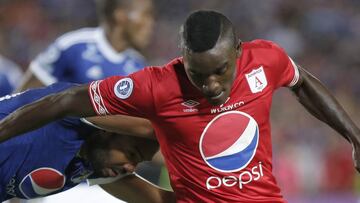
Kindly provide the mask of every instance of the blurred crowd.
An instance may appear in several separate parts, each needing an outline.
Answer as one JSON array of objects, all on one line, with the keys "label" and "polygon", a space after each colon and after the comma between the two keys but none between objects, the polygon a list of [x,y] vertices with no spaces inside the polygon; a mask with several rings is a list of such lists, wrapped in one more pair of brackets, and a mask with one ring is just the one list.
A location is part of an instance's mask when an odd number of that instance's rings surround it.
[{"label": "blurred crowd", "polygon": [[[224,1],[212,0],[155,0],[156,21],[153,39],[151,44],[144,53],[151,65],[160,65],[179,55],[178,41],[178,32],[181,24],[190,11],[200,9],[215,9],[225,14],[236,26],[240,38],[245,41],[261,38],[275,41],[282,46],[295,61],[319,78],[334,94],[357,124],[360,125],[360,82],[359,78],[360,74],[360,0],[308,0],[298,1],[276,0],[228,0]],[[295,99],[288,91],[280,90],[274,98],[272,113],[273,149],[274,169],[276,176],[285,196],[292,202],[300,201],[298,197],[314,199],[323,196],[333,200],[337,198],[343,199],[348,198],[351,203],[360,193],[360,179],[354,169],[351,156],[351,146],[334,131],[311,116]],[[0,54],[13,61],[25,70],[31,60],[53,40],[63,33],[77,28],[97,25],[97,20],[93,1],[86,0],[0,0]],[[315,202],[329,201],[320,199]]]}]

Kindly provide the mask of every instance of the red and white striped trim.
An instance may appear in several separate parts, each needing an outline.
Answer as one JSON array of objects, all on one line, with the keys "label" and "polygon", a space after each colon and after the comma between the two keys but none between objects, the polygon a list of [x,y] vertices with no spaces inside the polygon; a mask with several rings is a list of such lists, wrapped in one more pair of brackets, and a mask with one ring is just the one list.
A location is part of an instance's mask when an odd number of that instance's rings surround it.
[{"label": "red and white striped trim", "polygon": [[291,58],[289,57],[290,60],[294,69],[294,76],[292,80],[288,85],[288,87],[292,87],[297,84],[297,83],[299,80],[299,71],[297,66]]},{"label": "red and white striped trim", "polygon": [[90,84],[89,91],[89,92],[94,109],[98,115],[107,115],[109,114],[108,110],[107,110],[102,98],[100,91],[99,86],[102,81],[103,80],[97,80],[99,81],[94,81]]}]

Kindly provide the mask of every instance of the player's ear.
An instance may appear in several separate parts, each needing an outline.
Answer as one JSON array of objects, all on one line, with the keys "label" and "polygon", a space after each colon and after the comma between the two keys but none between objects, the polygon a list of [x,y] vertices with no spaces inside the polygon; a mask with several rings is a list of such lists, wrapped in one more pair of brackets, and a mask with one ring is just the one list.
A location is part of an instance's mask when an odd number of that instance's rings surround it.
[{"label": "player's ear", "polygon": [[242,41],[239,39],[236,40],[236,46],[235,44],[236,48],[235,46],[236,50],[236,54],[238,58],[239,57],[241,53],[241,49]]}]

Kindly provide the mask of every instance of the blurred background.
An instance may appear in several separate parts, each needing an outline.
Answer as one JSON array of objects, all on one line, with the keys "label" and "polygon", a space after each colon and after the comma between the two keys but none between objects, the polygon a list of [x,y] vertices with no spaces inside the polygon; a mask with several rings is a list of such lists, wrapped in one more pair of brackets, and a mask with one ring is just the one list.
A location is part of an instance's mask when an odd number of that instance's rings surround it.
[{"label": "blurred background", "polygon": [[[155,0],[156,21],[153,38],[150,45],[144,53],[151,65],[161,65],[179,55],[178,42],[178,29],[189,12],[198,9],[214,9],[226,14],[235,25],[241,39],[245,41],[261,38],[272,40],[280,44],[295,61],[319,78],[335,95],[356,123],[360,126],[360,46],[360,0],[305,0],[299,1],[277,0],[228,0],[224,1],[214,0]],[[272,113],[272,124],[274,172],[285,197],[290,202],[359,202],[360,192],[360,179],[353,166],[350,145],[334,131],[311,116],[304,109],[287,90],[283,89],[277,92],[274,98]],[[29,62],[51,42],[65,32],[79,28],[98,25],[93,1],[86,0],[0,0],[0,54],[17,64],[23,72],[27,69]]]}]

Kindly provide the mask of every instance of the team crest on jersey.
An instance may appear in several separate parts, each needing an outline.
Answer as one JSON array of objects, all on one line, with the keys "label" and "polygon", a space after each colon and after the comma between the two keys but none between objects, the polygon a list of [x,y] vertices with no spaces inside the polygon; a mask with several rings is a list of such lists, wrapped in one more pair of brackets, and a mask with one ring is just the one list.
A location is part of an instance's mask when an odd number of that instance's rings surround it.
[{"label": "team crest on jersey", "polygon": [[125,78],[121,79],[115,84],[114,89],[115,94],[118,98],[122,99],[126,99],[131,95],[133,88],[133,82],[131,78]]},{"label": "team crest on jersey", "polygon": [[253,93],[257,93],[262,91],[267,85],[267,81],[266,76],[264,70],[262,66],[260,66],[260,67],[251,71],[250,73],[246,74],[245,75],[251,91]]},{"label": "team crest on jersey", "polygon": [[250,163],[254,156],[258,145],[259,133],[258,125],[254,118],[244,112],[236,111],[228,111],[220,114],[208,123],[201,136],[199,146],[202,157],[208,166],[218,171],[225,172],[234,172],[242,170]]},{"label": "team crest on jersey", "polygon": [[22,194],[28,199],[47,195],[62,189],[65,183],[65,176],[57,170],[56,169],[44,167],[45,168],[40,168],[32,171],[27,175],[25,176],[19,185],[19,188]]}]

